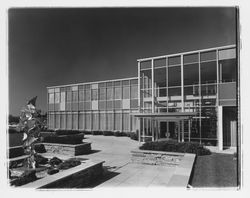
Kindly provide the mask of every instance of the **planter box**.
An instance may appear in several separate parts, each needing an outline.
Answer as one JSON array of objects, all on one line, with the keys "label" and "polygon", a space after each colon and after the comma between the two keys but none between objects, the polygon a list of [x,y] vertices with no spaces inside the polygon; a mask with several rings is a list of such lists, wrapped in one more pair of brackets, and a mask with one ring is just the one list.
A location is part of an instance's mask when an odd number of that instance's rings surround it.
[{"label": "planter box", "polygon": [[91,143],[87,143],[85,142],[83,143],[74,145],[66,144],[47,143],[42,143],[44,146],[47,153],[58,154],[64,155],[77,156],[75,155],[89,154],[91,151]]},{"label": "planter box", "polygon": [[133,163],[146,164],[152,165],[169,166],[167,165],[174,166],[178,166],[180,163],[184,155],[184,153],[180,153],[166,152],[159,151],[141,150],[135,150],[131,151],[132,155],[131,159]]},{"label": "planter box", "polygon": [[17,146],[13,147],[10,147],[9,150],[9,158],[14,158],[24,155],[24,150],[22,146]]},{"label": "planter box", "polygon": [[88,187],[88,185],[95,181],[102,176],[103,172],[103,165],[104,161],[95,161],[87,160],[80,165],[60,172],[53,175],[50,175],[25,185],[21,186],[23,188],[54,188],[81,188]]}]

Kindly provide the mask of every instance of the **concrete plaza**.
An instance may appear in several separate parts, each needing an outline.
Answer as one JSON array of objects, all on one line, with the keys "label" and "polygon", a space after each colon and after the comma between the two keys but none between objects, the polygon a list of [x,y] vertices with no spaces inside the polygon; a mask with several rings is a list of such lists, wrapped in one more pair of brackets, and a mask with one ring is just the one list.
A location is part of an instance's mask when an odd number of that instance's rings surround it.
[{"label": "concrete plaza", "polygon": [[137,164],[131,163],[131,151],[139,148],[139,143],[127,137],[99,136],[86,135],[86,139],[83,140],[86,142],[91,142],[93,151],[91,154],[80,156],[78,157],[87,158],[94,160],[101,160],[105,161],[104,166],[105,170],[104,177],[90,187],[152,187],[156,186],[167,187],[171,186],[174,187],[186,187],[191,171],[194,159],[193,155],[186,154],[185,161],[182,165],[177,167],[173,166],[157,166],[151,165]]}]

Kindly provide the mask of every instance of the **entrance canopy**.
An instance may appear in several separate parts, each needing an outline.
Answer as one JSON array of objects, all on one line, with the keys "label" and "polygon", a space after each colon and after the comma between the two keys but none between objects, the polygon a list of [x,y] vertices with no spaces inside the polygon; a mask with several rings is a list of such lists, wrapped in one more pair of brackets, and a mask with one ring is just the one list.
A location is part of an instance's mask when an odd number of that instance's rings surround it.
[{"label": "entrance canopy", "polygon": [[153,118],[159,120],[185,120],[190,119],[198,113],[192,112],[166,112],[164,113],[137,113],[131,114],[134,116],[140,118]]},{"label": "entrance canopy", "polygon": [[[139,139],[140,143],[142,139],[143,142],[145,142],[145,138],[152,138],[152,141],[157,140],[158,140],[159,132],[159,122],[164,121],[170,122],[173,121],[177,122],[179,126],[178,129],[178,141],[184,141],[184,121],[188,119],[188,138],[190,142],[190,135],[191,129],[190,122],[193,117],[197,115],[197,113],[193,112],[162,112],[160,113],[134,113],[132,114],[133,116],[138,118],[140,122],[142,121],[142,126],[141,128],[141,124],[139,124]],[[147,121],[148,119],[151,123],[150,126],[152,134],[151,135],[147,135],[148,128]],[[182,133],[180,136],[180,124],[182,124]],[[146,120],[146,123],[145,122],[144,120]],[[147,125],[146,127],[145,124]]]}]

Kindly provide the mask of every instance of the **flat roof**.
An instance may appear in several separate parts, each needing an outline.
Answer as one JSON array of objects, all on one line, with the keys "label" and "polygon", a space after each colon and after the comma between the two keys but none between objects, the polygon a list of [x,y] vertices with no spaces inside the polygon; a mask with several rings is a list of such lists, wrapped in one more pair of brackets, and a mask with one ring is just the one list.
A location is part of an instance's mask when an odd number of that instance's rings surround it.
[{"label": "flat roof", "polygon": [[152,118],[160,120],[180,120],[189,119],[194,116],[198,114],[195,112],[167,112],[165,113],[134,113],[130,114],[132,115],[139,118]]},{"label": "flat roof", "polygon": [[152,57],[149,57],[137,59],[138,62],[149,61],[147,60],[158,59],[169,57],[172,57],[181,55],[185,55],[192,54],[200,52],[204,52],[216,50],[227,49],[231,48],[235,48],[236,46],[234,43],[233,45],[229,45],[217,47],[203,49],[191,51],[188,51],[179,53],[164,55]]},{"label": "flat roof", "polygon": [[107,82],[120,81],[129,80],[138,79],[138,77],[130,77],[128,78],[115,79],[109,80],[96,81],[88,82],[81,83],[69,84],[64,85],[52,86],[48,86],[47,89],[52,88],[56,88],[70,86],[75,86],[82,85],[91,84],[102,83]]}]

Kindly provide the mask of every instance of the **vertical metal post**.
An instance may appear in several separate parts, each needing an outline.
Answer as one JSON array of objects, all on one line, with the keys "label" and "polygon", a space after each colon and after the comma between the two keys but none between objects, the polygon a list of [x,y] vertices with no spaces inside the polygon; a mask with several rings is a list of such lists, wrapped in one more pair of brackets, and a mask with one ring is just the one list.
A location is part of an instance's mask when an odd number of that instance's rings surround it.
[{"label": "vertical metal post", "polygon": [[168,99],[169,101],[168,96],[168,57],[166,57],[166,99],[167,113],[168,111]]},{"label": "vertical metal post", "polygon": [[[141,65],[140,67],[140,61],[138,61],[137,65],[138,63],[138,109],[140,113],[141,111],[141,83],[140,72],[141,68],[140,70]],[[129,85],[129,87],[131,91],[131,87]],[[131,96],[130,97],[131,99]]]},{"label": "vertical metal post", "polygon": [[178,127],[178,142],[180,142],[180,121],[177,121]]},{"label": "vertical metal post", "polygon": [[190,143],[191,130],[191,120],[189,118],[188,123],[188,128],[189,132],[188,130],[189,134],[189,141]]},{"label": "vertical metal post", "polygon": [[141,119],[142,118],[138,117],[138,126],[139,130],[138,135],[139,143],[141,143]]},{"label": "vertical metal post", "polygon": [[151,96],[152,104],[152,112],[153,114],[155,110],[154,99],[155,95],[154,88],[154,61],[152,58],[151,63],[151,75],[152,83],[151,81],[152,85],[152,98]]},{"label": "vertical metal post", "polygon": [[183,55],[181,55],[181,111],[184,112],[184,77],[183,62]]},{"label": "vertical metal post", "polygon": [[182,125],[182,142],[184,142],[184,120],[181,121]]},{"label": "vertical metal post", "polygon": [[201,62],[200,53],[199,51],[198,55],[199,69],[199,131],[200,135],[199,133],[200,137],[200,144],[201,142],[201,64],[200,60]]}]

